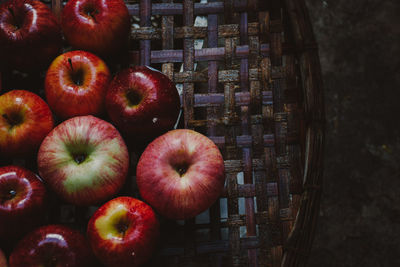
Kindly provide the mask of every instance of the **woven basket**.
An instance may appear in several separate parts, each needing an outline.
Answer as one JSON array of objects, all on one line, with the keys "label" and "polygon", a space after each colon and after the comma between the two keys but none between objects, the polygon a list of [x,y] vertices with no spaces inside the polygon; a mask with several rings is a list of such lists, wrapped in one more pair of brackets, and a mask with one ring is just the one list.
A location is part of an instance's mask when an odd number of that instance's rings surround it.
[{"label": "woven basket", "polygon": [[[321,76],[317,47],[304,0],[233,0],[201,2],[190,0],[178,1],[166,0],[154,2],[150,0],[140,0],[140,3],[126,2],[133,22],[138,21],[138,25],[132,28],[132,49],[129,53],[129,63],[153,66],[161,70],[173,80],[181,91],[183,115],[181,127],[197,130],[210,137],[219,147],[224,156],[226,169],[226,185],[222,197],[208,211],[192,220],[174,222],[162,219],[162,236],[159,249],[147,266],[305,266],[312,242],[318,214],[323,163],[324,123],[324,108]],[[59,222],[85,226],[88,210],[72,209],[75,219],[67,222],[63,214],[69,209],[65,205],[55,212]],[[55,14],[60,14],[63,5],[61,0],[52,0],[51,5]],[[134,181],[124,193],[138,196]],[[133,157],[131,171],[133,175],[137,158]]]}]

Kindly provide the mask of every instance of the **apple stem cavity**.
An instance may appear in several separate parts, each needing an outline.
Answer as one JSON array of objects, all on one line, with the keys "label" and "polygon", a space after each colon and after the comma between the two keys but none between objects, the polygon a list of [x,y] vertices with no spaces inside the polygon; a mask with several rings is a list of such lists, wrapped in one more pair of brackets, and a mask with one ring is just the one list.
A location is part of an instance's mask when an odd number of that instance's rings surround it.
[{"label": "apple stem cavity", "polygon": [[133,90],[129,90],[126,94],[126,99],[127,99],[130,106],[133,107],[139,105],[139,104],[142,100],[142,96],[137,92]]},{"label": "apple stem cavity", "polygon": [[20,27],[20,25],[17,21],[14,11],[12,8],[13,7],[8,7],[8,9],[12,16],[15,24],[15,26],[18,30]]},{"label": "apple stem cavity", "polygon": [[181,177],[187,172],[187,168],[183,167],[182,167],[178,169],[178,172]]},{"label": "apple stem cavity", "polygon": [[79,155],[74,155],[74,160],[78,165],[85,161],[86,157],[86,155],[82,154],[77,154]]},{"label": "apple stem cavity", "polygon": [[128,222],[124,220],[120,220],[115,226],[118,232],[123,236],[125,236],[126,231],[128,230],[129,226]]},{"label": "apple stem cavity", "polygon": [[91,17],[94,21],[96,24],[97,22],[95,16],[95,15],[99,13],[96,9],[90,8],[89,8],[87,12],[87,15]]},{"label": "apple stem cavity", "polygon": [[11,114],[11,116],[10,116],[6,114],[2,114],[2,116],[7,122],[11,127],[11,128],[20,124],[21,124],[23,119],[19,114],[15,113],[16,114]]},{"label": "apple stem cavity", "polygon": [[2,203],[9,200],[13,199],[16,195],[16,191],[14,190],[10,190],[9,192],[3,195],[0,195],[0,197],[1,203]]}]

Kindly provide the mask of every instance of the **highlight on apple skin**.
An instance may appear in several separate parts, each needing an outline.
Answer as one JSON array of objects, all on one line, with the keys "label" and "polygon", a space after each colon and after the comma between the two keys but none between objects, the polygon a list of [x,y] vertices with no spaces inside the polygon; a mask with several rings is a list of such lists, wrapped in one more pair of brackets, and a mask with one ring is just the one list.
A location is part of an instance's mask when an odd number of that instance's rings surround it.
[{"label": "highlight on apple skin", "polygon": [[38,154],[38,167],[39,173],[48,186],[60,197],[67,202],[80,206],[84,206],[98,204],[109,199],[119,191],[124,183],[128,172],[129,162],[129,157],[128,150],[124,141],[115,127],[109,123],[93,116],[85,116],[75,117],[65,121],[56,127],[44,140],[40,147]]},{"label": "highlight on apple skin", "polygon": [[140,200],[130,197],[118,197],[107,202],[96,211],[88,223],[87,232],[88,239],[94,253],[101,262],[107,266],[112,267],[118,267],[123,266],[135,267],[140,266],[149,260],[155,249],[159,236],[159,222],[154,212],[150,206]]},{"label": "highlight on apple skin", "polygon": [[38,228],[31,232],[22,239],[18,243],[10,255],[9,263],[10,267],[46,266],[63,266],[86,267],[90,267],[94,266],[94,257],[90,249],[87,241],[83,234],[78,231],[63,225],[47,225]]},{"label": "highlight on apple skin", "polygon": [[41,223],[43,223],[47,205],[47,192],[45,186],[39,176],[27,169],[19,166],[2,166],[0,169],[0,240],[7,241],[19,238],[26,233],[36,227]]},{"label": "highlight on apple skin", "polygon": [[23,157],[36,153],[42,141],[46,136],[54,127],[54,123],[51,111],[46,102],[37,95],[31,92],[23,90],[12,90],[0,96],[0,154],[9,157]]},{"label": "highlight on apple skin", "polygon": [[159,137],[149,144],[141,156],[137,166],[137,183],[140,194],[144,200],[152,206],[157,212],[166,217],[172,219],[187,219],[192,218],[209,208],[221,195],[225,183],[224,160],[217,146],[207,137],[195,131],[187,129],[179,129],[170,131]]},{"label": "highlight on apple skin", "polygon": [[47,5],[40,1],[30,0],[12,0],[4,1],[0,6],[0,65],[9,69],[17,69],[21,71],[35,71],[47,68],[51,61],[61,52],[62,46],[62,40],[61,27],[58,22],[58,20]]},{"label": "highlight on apple skin", "polygon": [[103,113],[105,109],[104,105],[104,101],[111,77],[109,69],[103,60],[97,56],[91,53],[84,51],[78,50],[64,53],[56,58],[51,64],[46,74],[45,83],[45,92],[47,101],[52,111],[60,118],[65,119],[77,116],[92,115],[99,115]]}]

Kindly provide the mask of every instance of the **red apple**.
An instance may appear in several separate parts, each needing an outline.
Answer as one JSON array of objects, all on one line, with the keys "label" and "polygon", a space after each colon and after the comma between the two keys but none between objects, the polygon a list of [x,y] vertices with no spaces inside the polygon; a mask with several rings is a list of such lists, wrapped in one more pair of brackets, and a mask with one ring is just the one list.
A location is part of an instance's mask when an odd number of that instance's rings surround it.
[{"label": "red apple", "polygon": [[139,139],[152,139],[172,129],[177,121],[180,109],[180,99],[176,88],[173,82],[164,74],[152,68],[140,66],[126,69],[116,74],[110,85],[109,89],[106,96],[106,108],[111,120],[121,132],[125,133]]},{"label": "red apple", "polygon": [[28,91],[20,90],[13,90],[0,96],[0,154],[9,156],[20,156],[35,153],[45,136],[53,129],[54,124],[51,112],[47,104],[37,95]]},{"label": "red apple", "polygon": [[83,51],[73,51],[62,54],[55,59],[50,66],[47,72],[45,80],[45,91],[47,100],[50,107],[56,115],[64,119],[76,116],[89,115],[99,115],[104,109],[104,100],[111,76],[107,66],[102,59],[91,53]]},{"label": "red apple", "polygon": [[46,201],[46,189],[40,178],[32,172],[24,168],[16,166],[7,166],[3,167],[0,167],[0,239],[3,238],[3,240],[19,237],[25,233],[31,230],[42,222],[45,213]]},{"label": "red apple", "polygon": [[88,267],[93,265],[93,256],[89,248],[88,243],[84,236],[80,232],[61,225],[47,225],[36,229],[23,238],[17,245],[11,254],[9,259],[10,267],[44,266],[61,266]]},{"label": "red apple", "polygon": [[41,176],[50,188],[66,201],[78,205],[87,205],[96,204],[111,198],[114,194],[118,192],[123,185],[127,175],[129,162],[129,156],[127,148],[122,138],[117,130],[110,123],[89,115],[85,116],[75,117],[64,122],[57,126],[44,140],[40,147],[38,154],[38,169]]},{"label": "red apple", "polygon": [[7,264],[7,259],[2,250],[0,248],[0,267],[5,267],[9,266]]},{"label": "red apple", "polygon": [[155,214],[150,206],[139,200],[129,197],[118,197],[106,203],[97,210],[89,221],[87,232],[88,239],[94,253],[99,260],[104,264],[111,267],[128,266],[132,267],[139,266],[146,262],[151,256],[156,245],[159,234],[159,224]]},{"label": "red apple", "polygon": [[122,49],[127,47],[130,33],[130,18],[128,10],[123,0],[69,0],[62,11],[62,27],[64,35],[73,48],[89,51],[102,56],[107,56],[118,53]]},{"label": "red apple", "polygon": [[56,17],[52,13],[52,12],[45,4],[40,1],[28,0],[9,0],[0,5],[0,61],[5,67],[18,69],[23,71],[47,67],[48,65],[61,50],[62,42],[61,28]]},{"label": "red apple", "polygon": [[186,219],[194,217],[209,208],[218,198],[223,190],[225,178],[224,171],[224,163],[223,158],[218,148],[209,138],[195,131],[186,129],[180,129],[171,131],[159,137],[148,145],[139,160],[137,168],[137,182],[140,193],[144,200],[157,210],[161,214],[170,219]]}]

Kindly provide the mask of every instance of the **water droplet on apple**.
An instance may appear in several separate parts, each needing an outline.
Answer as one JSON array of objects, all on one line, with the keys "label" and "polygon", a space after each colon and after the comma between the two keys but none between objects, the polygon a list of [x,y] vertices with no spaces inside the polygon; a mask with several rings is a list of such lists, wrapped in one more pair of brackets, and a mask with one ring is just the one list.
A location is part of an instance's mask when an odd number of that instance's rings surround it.
[{"label": "water droplet on apple", "polygon": [[152,120],[153,123],[156,123],[158,120],[158,118],[154,117]]},{"label": "water droplet on apple", "polygon": [[134,256],[135,254],[135,252],[132,252],[131,255]]}]

